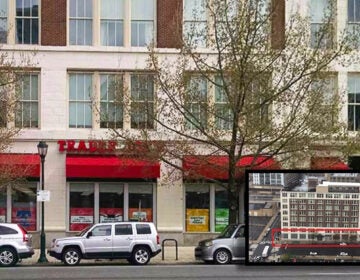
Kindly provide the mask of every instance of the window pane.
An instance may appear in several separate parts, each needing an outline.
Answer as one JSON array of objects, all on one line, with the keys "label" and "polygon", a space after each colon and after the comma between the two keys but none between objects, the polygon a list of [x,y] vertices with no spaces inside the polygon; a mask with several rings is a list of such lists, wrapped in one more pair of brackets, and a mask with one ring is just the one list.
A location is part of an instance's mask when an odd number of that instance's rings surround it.
[{"label": "window pane", "polygon": [[227,190],[225,188],[217,186],[215,190],[215,232],[222,232],[229,222],[229,211],[228,194]]},{"label": "window pane", "polygon": [[123,212],[124,192],[123,188],[124,188],[122,184],[108,183],[101,183],[99,190],[99,216],[100,214],[99,221],[102,222],[112,222],[123,221]]},{"label": "window pane", "polygon": [[93,184],[89,183],[70,183],[70,215],[69,219],[70,225],[70,231],[79,231],[83,229],[90,224],[94,224],[94,188]]},{"label": "window pane", "polygon": [[38,9],[38,1],[34,0],[27,0],[21,1],[17,0],[16,3],[16,43],[25,44],[38,44],[38,32],[39,34],[38,17],[39,12]]},{"label": "window pane", "polygon": [[132,0],[131,3],[131,19],[134,20],[153,20],[154,18],[154,1],[152,0]]},{"label": "window pane", "polygon": [[153,189],[152,184],[142,184],[130,183],[129,186],[129,219],[132,220],[145,221],[149,222],[153,221]]},{"label": "window pane", "polygon": [[325,14],[329,7],[329,5],[328,0],[311,0],[310,3],[310,13],[311,21],[314,22],[322,22],[324,19]]},{"label": "window pane", "polygon": [[206,20],[206,7],[205,0],[185,0],[184,3],[184,19],[185,21],[192,20]]},{"label": "window pane", "polygon": [[104,19],[123,19],[124,17],[124,0],[101,0],[101,18]]},{"label": "window pane", "polygon": [[209,208],[210,206],[210,199],[209,186],[207,185],[194,184],[190,184],[185,186],[186,190],[186,232],[208,232],[210,229],[210,222],[209,224],[210,216]]},{"label": "window pane", "polygon": [[37,183],[24,183],[22,184],[17,184],[16,186],[12,186],[12,205],[11,222],[21,224],[26,230],[31,231],[36,231],[36,215],[37,209],[36,207],[37,203],[36,199],[37,187]]}]

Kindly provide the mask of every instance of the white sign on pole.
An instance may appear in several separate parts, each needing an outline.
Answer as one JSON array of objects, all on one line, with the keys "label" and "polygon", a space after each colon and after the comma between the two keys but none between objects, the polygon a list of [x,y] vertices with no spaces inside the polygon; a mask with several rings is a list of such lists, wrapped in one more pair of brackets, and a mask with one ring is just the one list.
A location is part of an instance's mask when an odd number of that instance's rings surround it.
[{"label": "white sign on pole", "polygon": [[50,191],[48,190],[41,190],[37,191],[37,201],[39,202],[46,201],[50,201]]}]

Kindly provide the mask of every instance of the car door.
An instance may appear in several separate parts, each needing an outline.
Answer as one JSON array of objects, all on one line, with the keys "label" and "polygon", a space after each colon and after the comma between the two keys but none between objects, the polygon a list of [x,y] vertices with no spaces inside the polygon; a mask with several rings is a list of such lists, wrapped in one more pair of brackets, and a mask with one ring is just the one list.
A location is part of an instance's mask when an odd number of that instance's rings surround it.
[{"label": "car door", "polygon": [[113,253],[114,257],[121,258],[125,258],[130,257],[132,249],[132,244],[135,240],[135,238],[133,226],[131,223],[122,223],[120,224],[115,224],[115,233],[113,241]]},{"label": "car door", "polygon": [[241,227],[240,225],[234,235],[234,257],[237,258],[245,258],[245,227],[243,224]]},{"label": "car door", "polygon": [[112,248],[113,244],[112,233],[112,225],[96,225],[87,235],[84,244],[85,248],[85,252],[88,257],[97,258],[112,258]]}]

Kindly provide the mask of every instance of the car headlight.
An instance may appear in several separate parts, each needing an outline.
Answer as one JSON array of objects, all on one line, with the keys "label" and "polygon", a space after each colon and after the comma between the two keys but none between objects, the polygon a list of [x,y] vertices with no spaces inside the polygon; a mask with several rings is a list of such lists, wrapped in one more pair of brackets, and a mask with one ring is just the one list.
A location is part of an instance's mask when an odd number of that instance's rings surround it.
[{"label": "car headlight", "polygon": [[213,245],[213,241],[206,241],[204,244],[205,247],[209,247]]}]

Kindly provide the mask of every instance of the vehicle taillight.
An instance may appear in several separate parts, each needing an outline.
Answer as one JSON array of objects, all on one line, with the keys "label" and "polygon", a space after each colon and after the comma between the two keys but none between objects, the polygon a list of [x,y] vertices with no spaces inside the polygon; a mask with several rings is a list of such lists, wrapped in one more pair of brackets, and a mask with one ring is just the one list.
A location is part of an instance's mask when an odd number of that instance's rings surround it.
[{"label": "vehicle taillight", "polygon": [[28,242],[29,240],[29,236],[28,238],[27,231],[20,225],[18,225],[22,233],[23,237],[23,242]]},{"label": "vehicle taillight", "polygon": [[159,235],[156,236],[157,242],[157,244],[160,244],[160,239]]}]

